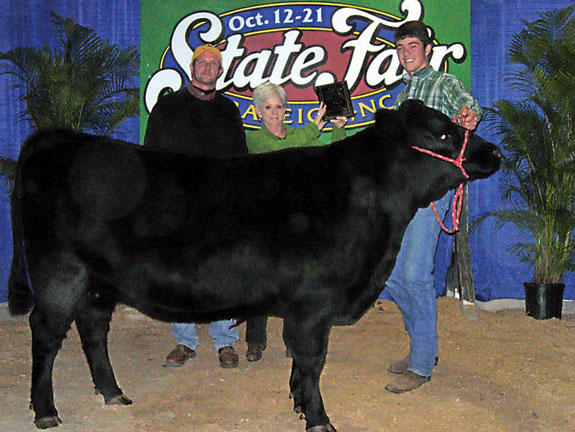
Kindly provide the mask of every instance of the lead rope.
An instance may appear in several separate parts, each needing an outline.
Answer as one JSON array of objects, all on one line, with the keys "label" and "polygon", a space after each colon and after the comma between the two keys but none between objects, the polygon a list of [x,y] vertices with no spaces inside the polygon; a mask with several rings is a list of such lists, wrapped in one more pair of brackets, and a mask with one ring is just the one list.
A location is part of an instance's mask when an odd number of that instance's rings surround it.
[{"label": "lead rope", "polygon": [[[459,221],[462,208],[464,185],[463,181],[459,186],[454,196],[452,206],[452,215],[453,229],[449,230],[443,223],[437,212],[435,205],[432,201],[431,205],[432,209],[439,224],[444,231],[449,234],[453,234],[459,230]],[[467,145],[468,140],[469,130],[465,129],[464,141],[460,153],[457,159],[452,159],[442,155],[433,152],[423,148],[413,146],[414,149],[454,164],[461,170],[465,178],[470,178],[463,167],[463,163],[465,160],[463,156]],[[461,126],[465,126],[465,121],[459,113],[452,122],[456,123],[461,119]]]}]

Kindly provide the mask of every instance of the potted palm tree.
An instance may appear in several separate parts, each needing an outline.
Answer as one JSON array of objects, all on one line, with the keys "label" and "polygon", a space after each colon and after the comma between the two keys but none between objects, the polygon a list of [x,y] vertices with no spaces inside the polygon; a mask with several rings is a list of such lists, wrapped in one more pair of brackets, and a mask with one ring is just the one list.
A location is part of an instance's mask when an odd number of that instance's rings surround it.
[{"label": "potted palm tree", "polygon": [[[2,60],[8,62],[0,74],[10,74],[16,76],[20,83],[16,86],[23,89],[19,99],[25,101],[25,108],[20,117],[29,121],[35,130],[48,127],[62,127],[108,135],[123,121],[139,113],[139,87],[129,87],[131,79],[139,75],[139,52],[135,46],[122,50],[97,36],[93,30],[76,24],[70,19],[63,18],[52,12],[51,15],[58,41],[56,48],[45,46],[41,48],[20,47],[0,54],[0,65]],[[15,162],[7,158],[0,158],[0,175],[10,182],[13,175]]]},{"label": "potted palm tree", "polygon": [[515,242],[511,249],[521,260],[532,265],[534,272],[532,281],[525,283],[526,314],[541,319],[561,316],[561,312],[565,275],[574,270],[575,245],[575,5],[563,9],[541,14],[539,19],[533,22],[525,22],[525,28],[513,37],[508,54],[508,61],[517,65],[516,71],[509,76],[510,85],[521,92],[523,99],[516,103],[505,100],[497,101],[489,115],[490,122],[500,138],[504,156],[502,181],[503,199],[510,205],[506,208],[487,213],[484,217],[496,217],[496,229],[509,222],[523,232],[528,240]]}]

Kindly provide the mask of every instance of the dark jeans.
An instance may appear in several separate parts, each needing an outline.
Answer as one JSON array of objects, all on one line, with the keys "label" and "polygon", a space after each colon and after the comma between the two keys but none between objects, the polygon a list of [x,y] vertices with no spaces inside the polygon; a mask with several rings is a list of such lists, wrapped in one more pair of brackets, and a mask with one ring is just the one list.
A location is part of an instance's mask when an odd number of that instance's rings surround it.
[{"label": "dark jeans", "polygon": [[246,334],[245,339],[248,344],[260,344],[265,346],[267,342],[266,334],[267,320],[267,316],[262,316],[251,317],[247,320],[246,329]]}]

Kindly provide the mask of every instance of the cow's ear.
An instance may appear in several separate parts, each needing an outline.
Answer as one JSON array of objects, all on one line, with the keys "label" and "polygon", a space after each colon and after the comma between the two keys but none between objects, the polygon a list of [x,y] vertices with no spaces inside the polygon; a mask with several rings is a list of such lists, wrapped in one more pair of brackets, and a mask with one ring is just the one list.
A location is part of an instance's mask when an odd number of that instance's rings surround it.
[{"label": "cow's ear", "polygon": [[417,99],[409,99],[405,101],[400,105],[399,110],[404,116],[411,112],[415,110],[418,110],[425,105],[423,103],[421,100]]},{"label": "cow's ear", "polygon": [[376,111],[375,118],[375,123],[377,130],[384,132],[385,135],[389,137],[390,136],[399,134],[401,130],[402,126],[401,121],[399,117],[398,111],[391,109],[387,108],[383,108]]},{"label": "cow's ear", "polygon": [[383,109],[378,109],[375,114],[375,122],[378,123],[384,123],[393,121],[397,114],[396,111],[390,108],[381,108]]},{"label": "cow's ear", "polygon": [[427,121],[428,113],[428,109],[421,100],[415,99],[408,99],[399,106],[398,113],[399,117],[405,126],[408,130],[412,130],[417,127],[421,127],[422,123]]}]

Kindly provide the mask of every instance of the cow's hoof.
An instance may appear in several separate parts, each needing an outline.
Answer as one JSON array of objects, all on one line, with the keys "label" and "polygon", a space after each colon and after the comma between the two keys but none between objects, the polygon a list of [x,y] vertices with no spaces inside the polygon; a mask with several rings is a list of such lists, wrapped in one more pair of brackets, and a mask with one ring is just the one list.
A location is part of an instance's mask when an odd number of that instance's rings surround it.
[{"label": "cow's hoof", "polygon": [[62,422],[58,416],[54,416],[49,416],[37,419],[34,422],[35,426],[39,429],[46,429],[59,426]]},{"label": "cow's hoof", "polygon": [[107,405],[130,405],[133,403],[131,399],[126,396],[122,394],[114,397],[107,401],[106,402]]},{"label": "cow's hoof", "polygon": [[337,432],[336,430],[331,423],[327,423],[329,424],[314,426],[306,429],[306,432]]}]

